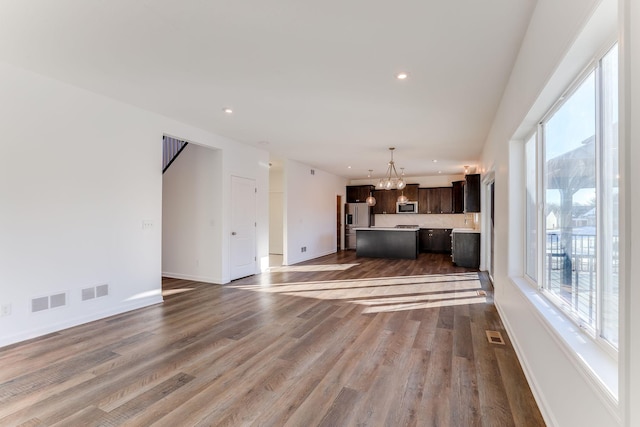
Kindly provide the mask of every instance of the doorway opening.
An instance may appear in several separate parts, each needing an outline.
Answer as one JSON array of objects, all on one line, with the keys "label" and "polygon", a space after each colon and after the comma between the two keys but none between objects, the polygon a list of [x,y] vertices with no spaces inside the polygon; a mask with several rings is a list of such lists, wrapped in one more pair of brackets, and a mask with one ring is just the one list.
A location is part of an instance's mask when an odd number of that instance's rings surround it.
[{"label": "doorway opening", "polygon": [[278,267],[283,265],[284,253],[284,195],[283,174],[284,170],[282,162],[276,159],[271,159],[269,165],[269,267]]},{"label": "doorway opening", "polygon": [[219,207],[219,202],[222,198],[222,188],[215,184],[222,181],[222,151],[214,148],[202,146],[189,142],[167,168],[162,177],[162,256],[161,273],[163,277],[191,280],[213,283],[223,283],[222,270],[222,213]]}]

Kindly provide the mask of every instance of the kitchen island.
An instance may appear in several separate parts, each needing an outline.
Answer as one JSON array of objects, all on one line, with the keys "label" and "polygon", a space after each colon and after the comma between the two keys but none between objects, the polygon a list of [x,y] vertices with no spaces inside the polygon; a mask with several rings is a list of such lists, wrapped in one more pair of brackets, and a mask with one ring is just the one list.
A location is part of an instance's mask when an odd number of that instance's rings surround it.
[{"label": "kitchen island", "polygon": [[417,259],[419,248],[419,227],[370,227],[356,228],[356,255],[366,257],[401,259]]}]

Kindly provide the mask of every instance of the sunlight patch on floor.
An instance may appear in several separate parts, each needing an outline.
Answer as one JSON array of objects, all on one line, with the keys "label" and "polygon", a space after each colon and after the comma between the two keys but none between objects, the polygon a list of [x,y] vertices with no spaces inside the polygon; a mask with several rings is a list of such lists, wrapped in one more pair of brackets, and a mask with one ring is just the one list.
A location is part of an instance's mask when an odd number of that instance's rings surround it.
[{"label": "sunlight patch on floor", "polygon": [[334,271],[344,271],[360,264],[323,264],[321,265],[285,266],[279,266],[269,268],[269,272],[311,272]]},{"label": "sunlight patch on floor", "polygon": [[369,307],[363,310],[363,313],[371,313],[390,312],[421,309],[459,305],[480,304],[486,303],[486,297],[481,297],[477,296],[472,298],[465,298],[441,301],[429,301],[413,303]]},{"label": "sunlight patch on floor", "polygon": [[162,296],[168,296],[182,293],[191,291],[195,289],[196,288],[181,288],[179,289],[167,289],[162,291]]},{"label": "sunlight patch on floor", "polygon": [[[487,303],[487,295],[479,295],[482,286],[477,273],[461,273],[459,274],[443,274],[412,276],[331,280],[324,281],[268,283],[245,285],[230,285],[234,288],[273,294],[280,294],[293,296],[326,300],[336,300],[365,306],[364,313],[387,312],[458,305],[477,304]],[[321,267],[319,266],[304,266],[308,267]]]}]

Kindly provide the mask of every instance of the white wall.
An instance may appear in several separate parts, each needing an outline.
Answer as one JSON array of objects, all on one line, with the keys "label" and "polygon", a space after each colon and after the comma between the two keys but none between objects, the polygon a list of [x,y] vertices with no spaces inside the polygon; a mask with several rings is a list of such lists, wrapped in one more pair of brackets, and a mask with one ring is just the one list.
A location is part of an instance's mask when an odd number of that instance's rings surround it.
[{"label": "white wall", "polygon": [[[347,180],[301,163],[287,159],[284,168],[285,227],[285,243],[283,264],[289,265],[336,252],[337,241],[336,228],[336,196],[341,194],[343,202],[345,198]],[[308,249],[304,253],[300,251],[301,246]],[[309,172],[314,169],[314,176]]]},{"label": "white wall", "polygon": [[[256,179],[258,190],[258,208],[257,253],[260,258],[268,257],[268,153],[93,93],[0,63],[0,116],[3,120],[0,165],[0,305],[11,305],[11,315],[0,317],[0,346],[161,301],[161,266],[162,176],[161,169],[162,135],[166,134],[222,150],[223,179],[220,206],[222,213],[222,282],[229,279],[230,174]],[[67,291],[69,304],[65,307],[30,314],[30,298],[49,295]],[[80,302],[80,288],[109,283],[111,290],[109,297]],[[143,230],[142,221],[153,225]]]},{"label": "white wall", "polygon": [[623,100],[621,128],[621,156],[623,157],[621,191],[624,196],[621,203],[621,208],[625,215],[622,226],[625,232],[620,234],[623,241],[623,250],[626,254],[623,260],[621,299],[622,311],[621,350],[622,368],[620,374],[622,401],[627,426],[640,426],[640,363],[640,309],[640,261],[640,252],[637,242],[640,242],[640,228],[636,219],[640,210],[640,193],[634,183],[640,182],[640,170],[637,166],[640,162],[640,3],[635,0],[620,0],[622,30],[621,43],[621,91],[626,95]]},{"label": "white wall", "polygon": [[[536,299],[534,287],[520,286],[512,276],[522,274],[523,241],[520,234],[522,225],[522,205],[519,198],[522,168],[510,169],[510,164],[516,164],[522,156],[520,144],[525,132],[530,130],[581,69],[587,65],[589,57],[584,49],[595,49],[615,35],[615,0],[577,0],[558,2],[554,0],[539,0],[489,135],[483,152],[480,173],[495,173],[495,269],[494,274],[495,302],[515,347],[544,417],[549,425],[562,426],[620,426],[620,411],[571,348],[541,311],[545,304]],[[599,22],[599,28],[591,27],[588,38],[578,38],[592,16],[610,22]],[[600,3],[606,6],[593,15]],[[610,12],[612,2],[614,7],[612,21]],[[575,330],[573,335],[579,338],[580,332]]]},{"label": "white wall", "polygon": [[283,243],[284,225],[284,203],[283,180],[283,171],[280,169],[275,170],[270,170],[269,205],[269,253],[274,254],[283,254],[284,242]]},{"label": "white wall", "polygon": [[222,154],[220,150],[189,144],[167,170],[163,175],[162,202],[162,276],[216,283],[222,283],[222,209],[220,209],[221,191],[219,184],[222,180]]}]

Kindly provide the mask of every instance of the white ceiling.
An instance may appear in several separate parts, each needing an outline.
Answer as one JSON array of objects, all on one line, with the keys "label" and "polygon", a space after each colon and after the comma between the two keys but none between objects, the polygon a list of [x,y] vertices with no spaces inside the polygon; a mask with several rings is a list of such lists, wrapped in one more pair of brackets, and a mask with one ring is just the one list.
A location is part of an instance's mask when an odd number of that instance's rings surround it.
[{"label": "white ceiling", "polygon": [[[347,178],[364,178],[371,167],[376,177],[385,173],[389,146],[396,146],[395,161],[409,176],[461,173],[464,165],[476,165],[533,10],[536,0],[181,0],[0,0],[0,60],[76,85],[270,151],[274,158],[290,158]],[[401,82],[394,77],[398,71],[408,71],[409,78]],[[233,115],[224,114],[223,107],[233,107]]]}]

